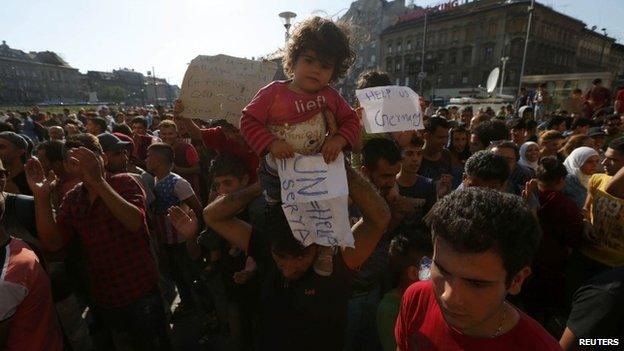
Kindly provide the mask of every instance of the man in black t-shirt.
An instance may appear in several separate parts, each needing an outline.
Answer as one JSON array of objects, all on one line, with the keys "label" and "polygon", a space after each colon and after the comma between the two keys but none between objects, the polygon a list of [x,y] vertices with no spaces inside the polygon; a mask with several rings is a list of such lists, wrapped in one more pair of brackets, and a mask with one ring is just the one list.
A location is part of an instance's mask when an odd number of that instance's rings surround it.
[{"label": "man in black t-shirt", "polygon": [[370,255],[388,224],[390,215],[388,208],[384,201],[364,179],[348,166],[347,175],[350,196],[363,213],[363,218],[352,227],[356,247],[339,250],[333,260],[333,274],[325,277],[319,275],[311,268],[319,252],[316,244],[305,247],[294,237],[280,207],[270,209],[265,223],[251,225],[236,218],[236,214],[261,193],[261,188],[257,183],[247,188],[216,200],[204,210],[204,218],[207,224],[220,235],[256,259],[262,284],[261,295],[259,342],[259,350],[339,350],[343,347],[347,310],[347,302],[350,295],[349,284],[353,269],[361,265]]},{"label": "man in black t-shirt", "polygon": [[424,135],[425,143],[423,150],[423,158],[418,173],[422,176],[429,178],[437,182],[442,180],[450,185],[452,181],[451,170],[451,156],[449,151],[444,148],[448,140],[448,132],[450,128],[449,122],[445,119],[441,117],[431,117],[424,123],[425,129]]},{"label": "man in black t-shirt", "polygon": [[[568,319],[567,326],[559,343],[565,351],[571,350],[596,349],[596,339],[603,339],[600,345],[616,349],[616,345],[622,346],[624,342],[624,297],[624,267],[619,267],[601,274],[592,279],[576,291],[571,312]],[[590,345],[586,339],[590,339],[593,343],[585,349],[582,345]]]}]

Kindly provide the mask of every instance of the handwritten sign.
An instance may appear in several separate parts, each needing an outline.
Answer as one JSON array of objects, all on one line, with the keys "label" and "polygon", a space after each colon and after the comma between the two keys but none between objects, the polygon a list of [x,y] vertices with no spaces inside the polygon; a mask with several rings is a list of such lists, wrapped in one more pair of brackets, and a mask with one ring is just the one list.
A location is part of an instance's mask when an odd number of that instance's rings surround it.
[{"label": "handwritten sign", "polygon": [[313,201],[305,203],[298,203],[282,204],[282,208],[287,219],[291,230],[295,238],[302,243],[306,247],[314,243],[325,246],[354,247],[354,240],[348,218],[348,196],[344,195],[333,199]]},{"label": "handwritten sign", "polygon": [[336,159],[331,164],[326,164],[321,155],[314,155],[308,156],[296,154],[293,158],[277,160],[278,172],[281,188],[281,198],[283,203],[301,203],[334,198],[348,194],[348,188],[343,155],[341,151]]},{"label": "handwritten sign", "polygon": [[368,133],[378,133],[404,131],[423,129],[422,116],[419,100],[419,96],[409,87],[397,86],[382,86],[356,90],[356,95],[360,104],[363,108],[363,120],[365,128]]},{"label": "handwritten sign", "polygon": [[269,61],[258,61],[224,55],[204,56],[200,55],[191,61],[185,74],[182,85],[180,98],[185,108],[182,116],[190,118],[208,119],[223,118],[238,127],[242,110],[251,100],[258,90],[273,80],[277,70],[276,64]]}]

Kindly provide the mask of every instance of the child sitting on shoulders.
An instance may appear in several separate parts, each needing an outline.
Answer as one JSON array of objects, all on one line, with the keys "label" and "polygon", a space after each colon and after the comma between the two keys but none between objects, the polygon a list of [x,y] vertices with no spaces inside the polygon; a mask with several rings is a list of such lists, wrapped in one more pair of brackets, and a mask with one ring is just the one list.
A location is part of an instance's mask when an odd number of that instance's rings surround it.
[{"label": "child sitting on shoulders", "polygon": [[[263,157],[260,172],[261,184],[267,200],[270,204],[280,203],[280,190],[276,159],[293,158],[296,152],[307,156],[321,152],[326,163],[334,162],[341,151],[355,143],[360,133],[360,122],[355,112],[335,89],[331,88],[329,84],[344,75],[354,60],[355,54],[350,45],[350,39],[345,29],[330,20],[314,17],[301,23],[295,30],[288,45],[284,60],[284,70],[292,78],[285,81],[275,81],[261,89],[244,109],[240,124],[242,135],[253,150],[259,155]],[[333,249],[325,246],[314,267],[317,273],[326,276],[331,274]]]}]

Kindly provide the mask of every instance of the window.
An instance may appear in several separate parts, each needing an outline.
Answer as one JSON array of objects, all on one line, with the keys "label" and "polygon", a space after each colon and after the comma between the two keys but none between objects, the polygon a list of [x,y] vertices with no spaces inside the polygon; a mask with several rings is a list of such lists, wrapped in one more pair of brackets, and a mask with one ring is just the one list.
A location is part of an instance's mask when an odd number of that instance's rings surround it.
[{"label": "window", "polygon": [[462,84],[468,84],[468,72],[462,72],[462,76],[461,80]]},{"label": "window", "polygon": [[449,77],[449,84],[450,86],[454,86],[455,82],[455,76],[454,74],[450,74]]},{"label": "window", "polygon": [[493,56],[493,50],[494,52],[493,44],[485,44],[484,46],[483,53],[483,57],[485,61],[487,61],[492,60]]},{"label": "window", "polygon": [[395,85],[401,85],[400,80],[400,79],[398,76],[395,81]]},{"label": "window", "polygon": [[454,50],[450,50],[448,56],[448,60],[449,64],[456,64],[457,62],[457,52]]},{"label": "window", "polygon": [[492,38],[496,36],[497,28],[497,24],[496,22],[492,22],[488,24],[486,36]]},{"label": "window", "polygon": [[392,53],[392,42],[388,42],[387,47],[387,53]]},{"label": "window", "polygon": [[401,52],[402,48],[402,44],[401,42],[397,42],[397,52]]},{"label": "window", "polygon": [[406,77],[405,80],[405,86],[409,86],[410,81],[409,77]]},{"label": "window", "polygon": [[509,26],[509,32],[512,33],[520,33],[525,31],[526,27],[526,26],[525,22],[523,18],[516,18],[511,20],[511,22]]},{"label": "window", "polygon": [[469,65],[471,64],[472,60],[472,47],[466,47],[468,48],[464,48],[462,54],[463,63]]},{"label": "window", "polygon": [[370,62],[372,65],[376,64],[376,55],[374,54],[372,54],[370,58]]},{"label": "window", "polygon": [[511,44],[510,55],[512,57],[521,57],[523,53],[524,40],[520,39],[514,39]]},{"label": "window", "polygon": [[392,70],[392,59],[388,59],[387,61],[386,70],[387,72],[391,72]]},{"label": "window", "polygon": [[474,40],[475,34],[474,28],[473,27],[470,27],[466,28],[466,41],[469,41]]},{"label": "window", "polygon": [[412,46],[411,48],[411,40],[407,40],[406,43],[406,50],[409,50],[407,51],[411,50]]},{"label": "window", "polygon": [[399,62],[397,62],[395,68],[396,68],[396,72],[399,72],[401,69],[401,63]]}]

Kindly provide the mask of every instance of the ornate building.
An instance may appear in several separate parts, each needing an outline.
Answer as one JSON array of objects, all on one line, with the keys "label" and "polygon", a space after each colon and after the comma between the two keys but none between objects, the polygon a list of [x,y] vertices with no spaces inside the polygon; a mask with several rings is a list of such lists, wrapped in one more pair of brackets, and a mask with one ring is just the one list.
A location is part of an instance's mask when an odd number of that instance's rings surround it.
[{"label": "ornate building", "polygon": [[[380,67],[388,72],[397,84],[408,85],[418,91],[419,85],[418,76],[423,55],[423,33],[426,14],[427,22],[426,38],[424,45],[424,70],[426,77],[423,82],[424,95],[448,97],[463,95],[473,95],[479,85],[485,85],[488,74],[493,68],[501,66],[501,58],[508,57],[505,66],[504,93],[514,94],[518,85],[528,18],[529,0],[501,0],[455,1],[432,8],[414,10],[399,18],[395,24],[385,29],[381,34],[382,49]],[[623,73],[622,52],[613,39],[586,29],[585,23],[556,11],[537,2],[534,11],[526,62],[525,75],[530,75],[608,71],[618,74]]]},{"label": "ornate building", "polygon": [[58,55],[50,51],[26,53],[20,50],[10,48],[3,40],[0,49],[0,104],[9,104],[43,102],[54,103],[72,103],[85,99],[80,90],[81,75],[77,69],[70,66]]},{"label": "ornate building", "polygon": [[395,23],[399,16],[405,14],[412,6],[406,7],[405,0],[396,0],[392,1],[378,0],[359,0],[352,2],[348,10],[339,20],[348,24],[351,30],[357,55],[356,61],[345,77],[338,82],[335,86],[349,102],[354,102],[355,86],[358,76],[363,72],[370,69],[377,69],[379,65],[381,53],[380,35],[384,29]]}]

